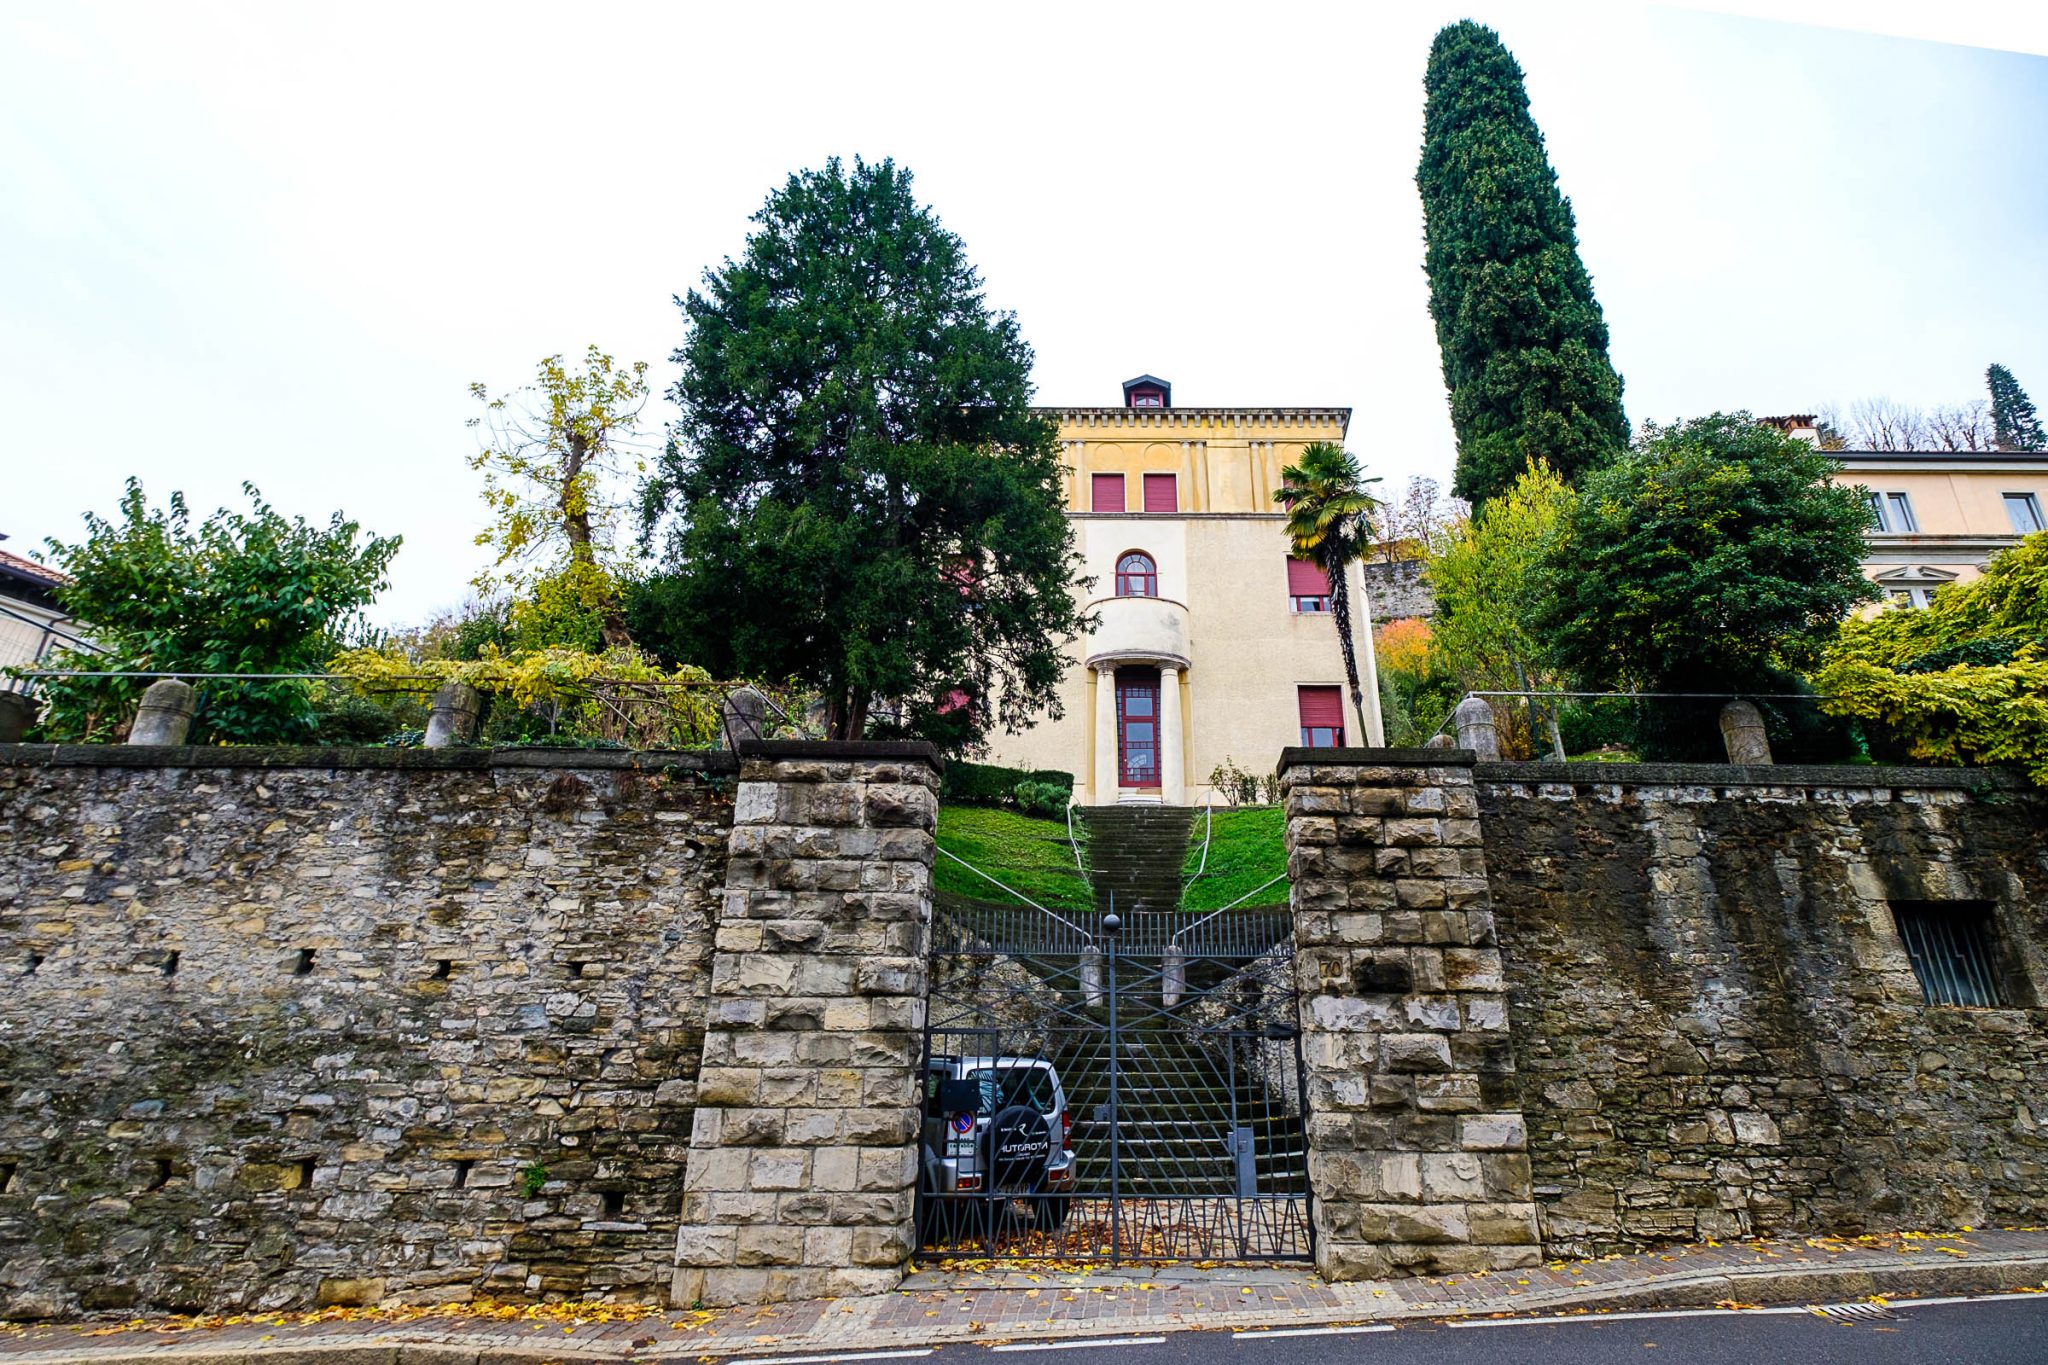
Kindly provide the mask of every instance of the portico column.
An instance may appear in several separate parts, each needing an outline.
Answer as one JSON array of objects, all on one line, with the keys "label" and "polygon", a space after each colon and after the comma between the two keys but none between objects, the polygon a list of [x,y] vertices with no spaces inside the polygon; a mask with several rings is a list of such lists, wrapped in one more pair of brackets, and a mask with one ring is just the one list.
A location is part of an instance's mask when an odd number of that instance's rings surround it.
[{"label": "portico column", "polygon": [[1118,746],[1114,663],[1096,665],[1095,717],[1094,803],[1098,805],[1115,804],[1119,796],[1118,773]]},{"label": "portico column", "polygon": [[1181,697],[1179,684],[1180,670],[1174,666],[1161,664],[1160,673],[1160,748],[1161,800],[1165,805],[1180,805],[1185,803]]}]

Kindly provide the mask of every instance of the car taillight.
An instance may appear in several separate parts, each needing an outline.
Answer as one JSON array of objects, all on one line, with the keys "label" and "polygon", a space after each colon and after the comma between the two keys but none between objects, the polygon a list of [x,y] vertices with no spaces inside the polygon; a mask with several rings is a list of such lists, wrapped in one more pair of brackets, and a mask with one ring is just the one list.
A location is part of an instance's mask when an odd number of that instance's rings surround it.
[{"label": "car taillight", "polygon": [[973,1175],[962,1175],[957,1178],[956,1189],[960,1191],[973,1191],[981,1189],[981,1178],[979,1174]]},{"label": "car taillight", "polygon": [[1062,1110],[1062,1149],[1070,1154],[1072,1150],[1071,1133],[1073,1123],[1071,1112]]}]

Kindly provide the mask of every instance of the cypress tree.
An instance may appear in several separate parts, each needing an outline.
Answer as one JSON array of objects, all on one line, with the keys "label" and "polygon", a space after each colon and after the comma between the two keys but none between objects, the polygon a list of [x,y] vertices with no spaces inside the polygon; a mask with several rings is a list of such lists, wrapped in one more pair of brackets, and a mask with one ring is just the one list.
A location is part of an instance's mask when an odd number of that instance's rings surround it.
[{"label": "cypress tree", "polygon": [[2008,369],[1994,362],[1987,370],[1995,448],[2010,451],[2048,451],[2048,440],[2032,402]]},{"label": "cypress tree", "polygon": [[1440,30],[1433,44],[1425,80],[1425,137],[1417,179],[1425,210],[1426,264],[1434,319],[1458,446],[1454,491],[1477,504],[1505,490],[1539,456],[1568,480],[1625,449],[1630,433],[1622,405],[1622,382],[1608,358],[1608,331],[1578,250],[1572,210],[1560,191],[1529,107],[1521,69],[1491,29],[1466,20]]}]

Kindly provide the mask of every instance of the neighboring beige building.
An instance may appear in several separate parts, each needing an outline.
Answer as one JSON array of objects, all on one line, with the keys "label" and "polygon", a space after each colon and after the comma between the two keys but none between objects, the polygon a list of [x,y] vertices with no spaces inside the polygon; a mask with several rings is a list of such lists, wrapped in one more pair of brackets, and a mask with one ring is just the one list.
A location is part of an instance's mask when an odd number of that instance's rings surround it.
[{"label": "neighboring beige building", "polygon": [[1018,733],[1000,732],[991,738],[991,762],[1070,771],[1077,799],[1086,805],[1138,800],[1197,805],[1208,795],[1211,773],[1227,760],[1254,774],[1269,773],[1287,745],[1381,743],[1371,650],[1371,614],[1356,565],[1350,581],[1354,630],[1366,700],[1365,736],[1350,703],[1325,581],[1308,565],[1290,563],[1283,516],[1272,499],[1282,471],[1309,441],[1344,441],[1349,408],[1173,407],[1170,385],[1149,375],[1126,382],[1120,406],[1052,409],[1066,469],[1066,504],[1090,587],[1076,591],[1097,626],[1072,646],[1072,664],[1060,688],[1064,714]]},{"label": "neighboring beige building", "polygon": [[1867,487],[1882,528],[1868,535],[1864,570],[1895,601],[1923,607],[1938,587],[1977,578],[1991,555],[2018,542],[2023,535],[2048,528],[2048,452],[1898,452],[1830,451],[1840,464],[1837,481]]},{"label": "neighboring beige building", "polygon": [[[1986,451],[1886,451],[1846,450],[1825,451],[1838,465],[1835,482],[1866,488],[1879,527],[1867,536],[1864,571],[1895,603],[1925,607],[1938,587],[1977,578],[1991,556],[2048,524],[2048,452]],[[1817,418],[1809,414],[1761,418],[1800,439],[1818,444]]]},{"label": "neighboring beige building", "polygon": [[[70,623],[55,601],[54,590],[65,581],[61,575],[29,560],[0,550],[0,669],[37,663],[54,645],[71,643]],[[0,673],[0,690],[23,691],[27,685]]]}]

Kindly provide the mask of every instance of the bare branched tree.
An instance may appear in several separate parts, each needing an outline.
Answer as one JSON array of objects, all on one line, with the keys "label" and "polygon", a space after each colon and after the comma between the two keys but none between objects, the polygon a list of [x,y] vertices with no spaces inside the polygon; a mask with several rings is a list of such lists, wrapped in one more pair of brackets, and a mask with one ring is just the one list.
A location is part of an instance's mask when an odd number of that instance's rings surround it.
[{"label": "bare branched tree", "polygon": [[1850,448],[1880,451],[1908,451],[1928,448],[1929,435],[1927,418],[1920,410],[1883,396],[1858,400],[1850,407]]},{"label": "bare branched tree", "polygon": [[1996,447],[1989,403],[1980,399],[1965,404],[1937,406],[1928,413],[1927,429],[1932,448],[1953,451],[1987,451]]},{"label": "bare branched tree", "polygon": [[1399,501],[1386,503],[1379,514],[1380,539],[1375,547],[1378,559],[1388,563],[1425,558],[1431,548],[1451,529],[1469,518],[1470,506],[1464,499],[1444,496],[1436,479],[1415,477],[1410,479]]},{"label": "bare branched tree", "polygon": [[1837,406],[1831,404],[1822,407],[1816,417],[1817,447],[1822,450],[1839,451],[1847,449],[1849,445],[1848,428]]}]

